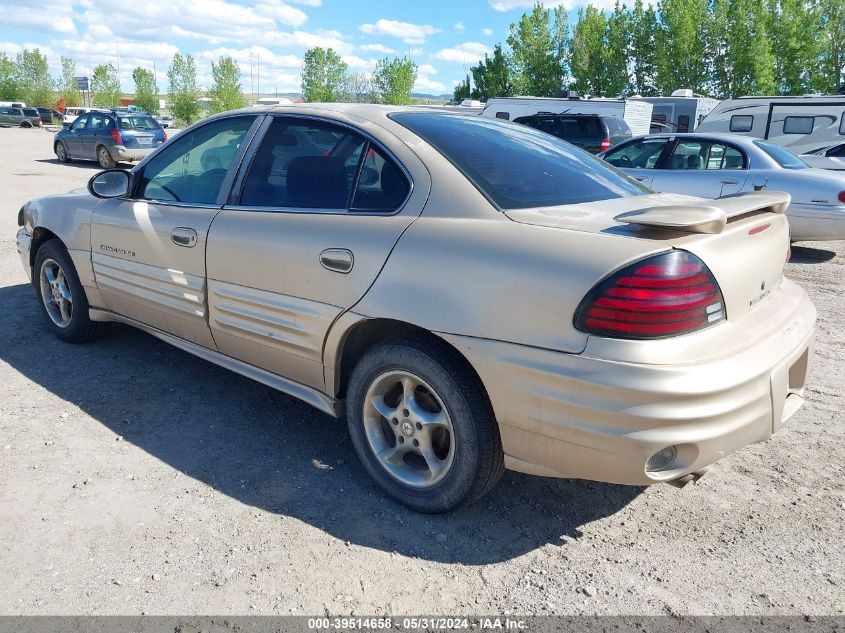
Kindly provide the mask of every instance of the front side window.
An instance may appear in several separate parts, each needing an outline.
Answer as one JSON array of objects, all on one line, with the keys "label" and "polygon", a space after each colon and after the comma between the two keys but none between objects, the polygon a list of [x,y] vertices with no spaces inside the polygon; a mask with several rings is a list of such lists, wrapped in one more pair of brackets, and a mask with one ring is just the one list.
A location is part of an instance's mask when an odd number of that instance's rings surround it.
[{"label": "front side window", "polygon": [[729,129],[732,132],[751,132],[753,125],[753,115],[733,115],[730,120]]},{"label": "front side window", "polygon": [[814,117],[808,116],[787,116],[784,121],[783,128],[783,134],[808,134],[812,133],[814,124]]},{"label": "front side window", "polygon": [[72,123],[71,129],[76,131],[86,129],[88,124],[89,116],[87,115],[81,115]]},{"label": "front side window", "polygon": [[436,113],[409,112],[392,114],[391,118],[407,128],[437,150],[448,160],[499,209],[513,209],[573,204],[646,194],[650,191],[595,157],[556,138],[526,126],[510,124],[487,118]]},{"label": "front side window", "polygon": [[152,158],[144,167],[137,191],[138,197],[151,200],[204,204],[215,204],[224,179],[246,133],[255,120],[253,115],[218,119],[179,135]]},{"label": "front side window", "polygon": [[621,168],[630,168],[653,169],[658,161],[661,154],[669,141],[666,137],[656,139],[643,139],[629,143],[605,155],[605,161],[614,166]]}]

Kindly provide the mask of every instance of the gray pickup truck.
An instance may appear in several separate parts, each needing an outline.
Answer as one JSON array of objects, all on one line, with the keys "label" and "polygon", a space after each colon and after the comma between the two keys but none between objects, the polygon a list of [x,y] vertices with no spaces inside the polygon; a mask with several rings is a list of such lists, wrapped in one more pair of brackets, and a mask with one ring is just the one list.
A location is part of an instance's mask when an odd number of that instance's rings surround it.
[{"label": "gray pickup truck", "polygon": [[0,107],[0,126],[17,126],[26,128],[41,127],[41,119],[37,112],[34,108]]}]

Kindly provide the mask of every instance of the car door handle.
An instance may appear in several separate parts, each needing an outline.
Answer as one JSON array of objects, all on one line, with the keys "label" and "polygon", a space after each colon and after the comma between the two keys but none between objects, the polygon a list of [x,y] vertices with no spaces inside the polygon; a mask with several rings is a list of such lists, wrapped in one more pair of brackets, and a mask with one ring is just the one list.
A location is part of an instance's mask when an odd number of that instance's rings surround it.
[{"label": "car door handle", "polygon": [[354,257],[352,252],[348,249],[336,248],[331,248],[323,251],[320,255],[320,262],[322,266],[328,270],[345,274],[352,270],[354,263]]},{"label": "car door handle", "polygon": [[738,179],[726,178],[721,180],[722,185],[723,184],[730,185],[734,185],[739,183]]},{"label": "car door handle", "polygon": [[196,231],[194,229],[185,227],[176,227],[171,232],[171,239],[173,243],[179,246],[190,248],[196,245],[198,236]]},{"label": "car door handle", "polygon": [[644,182],[648,180],[648,177],[642,177],[634,176],[633,178],[636,180],[640,182]]}]

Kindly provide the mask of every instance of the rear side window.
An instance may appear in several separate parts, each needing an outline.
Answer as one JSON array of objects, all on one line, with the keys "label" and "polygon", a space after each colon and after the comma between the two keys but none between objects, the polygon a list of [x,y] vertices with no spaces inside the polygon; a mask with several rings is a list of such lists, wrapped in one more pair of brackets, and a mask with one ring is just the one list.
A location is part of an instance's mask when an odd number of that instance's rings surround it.
[{"label": "rear side window", "polygon": [[783,128],[783,134],[808,134],[812,133],[814,124],[814,117],[806,116],[787,116],[784,121]]},{"label": "rear side window", "polygon": [[511,125],[492,119],[459,115],[408,112],[393,114],[392,118],[430,144],[446,158],[499,209],[512,209],[573,204],[647,194],[647,189],[590,155],[554,137],[522,125]]},{"label": "rear side window", "polygon": [[654,169],[669,140],[668,138],[658,138],[656,139],[642,139],[628,143],[606,154],[604,160],[615,167],[623,168]]},{"label": "rear side window", "polygon": [[730,120],[729,130],[732,132],[751,132],[753,125],[753,115],[733,115]]}]

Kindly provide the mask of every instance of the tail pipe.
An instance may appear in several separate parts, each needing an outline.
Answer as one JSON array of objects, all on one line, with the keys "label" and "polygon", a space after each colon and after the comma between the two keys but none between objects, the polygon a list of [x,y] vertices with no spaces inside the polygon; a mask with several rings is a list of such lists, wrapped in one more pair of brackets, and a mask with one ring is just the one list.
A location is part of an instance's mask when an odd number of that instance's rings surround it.
[{"label": "tail pipe", "polygon": [[672,480],[667,481],[668,484],[680,489],[690,483],[694,483],[701,479],[707,471],[707,469],[703,468]]}]

